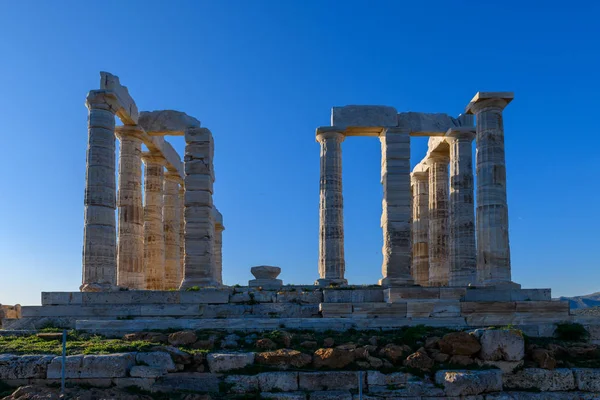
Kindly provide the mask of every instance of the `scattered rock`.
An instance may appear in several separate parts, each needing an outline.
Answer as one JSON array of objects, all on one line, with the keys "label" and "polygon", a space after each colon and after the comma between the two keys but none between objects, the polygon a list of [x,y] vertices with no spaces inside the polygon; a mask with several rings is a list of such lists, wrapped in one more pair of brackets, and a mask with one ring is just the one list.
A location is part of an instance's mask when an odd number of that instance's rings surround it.
[{"label": "scattered rock", "polygon": [[196,341],[195,343],[190,346],[195,349],[206,350],[210,350],[214,349],[215,341],[214,339],[204,339]]},{"label": "scattered rock", "polygon": [[323,347],[333,347],[335,343],[334,339],[330,337],[326,338],[325,338],[323,342]]},{"label": "scattered rock", "polygon": [[138,364],[161,369],[165,372],[172,372],[176,371],[176,367],[174,362],[170,354],[166,352],[147,352],[143,353],[136,353],[136,361]]},{"label": "scattered rock", "polygon": [[398,363],[402,360],[405,355],[409,354],[413,351],[409,346],[405,345],[402,346],[393,344],[388,344],[380,350],[379,355],[389,360],[394,364]]},{"label": "scattered rock", "polygon": [[378,369],[382,368],[384,364],[383,360],[380,359],[375,357],[369,356],[367,359],[369,366],[373,368]]},{"label": "scattered rock", "polygon": [[582,358],[589,359],[596,358],[598,354],[597,347],[596,345],[584,343],[579,343],[568,347],[567,350],[569,357],[574,358]]},{"label": "scattered rock", "polygon": [[163,368],[161,368],[146,366],[142,366],[138,365],[131,368],[130,375],[131,377],[144,378],[158,378],[164,375],[167,371]]},{"label": "scattered rock", "polygon": [[256,364],[268,365],[276,367],[280,369],[296,368],[300,368],[310,364],[312,361],[312,357],[308,355],[295,350],[287,349],[280,349],[273,351],[256,353],[255,360]]},{"label": "scattered rock", "polygon": [[435,353],[433,356],[434,361],[438,363],[443,363],[447,362],[450,358],[451,357],[447,354],[439,352],[440,353]]},{"label": "scattered rock", "polygon": [[273,350],[277,348],[277,344],[272,340],[267,338],[263,338],[256,341],[256,347],[262,350]]},{"label": "scattered rock", "polygon": [[369,357],[369,353],[367,349],[364,347],[359,347],[354,350],[355,359],[359,360],[363,360],[368,358]]},{"label": "scattered rock", "polygon": [[476,360],[479,366],[483,366],[494,367],[499,369],[505,374],[509,374],[514,373],[516,369],[522,368],[524,364],[524,360],[518,361],[490,361]]},{"label": "scattered rock", "polygon": [[526,368],[511,374],[505,374],[503,377],[504,388],[512,390],[525,390],[556,391],[566,391],[576,389],[576,381],[572,370],[566,369],[561,369],[549,370],[538,368]]},{"label": "scattered rock", "polygon": [[180,331],[172,333],[168,337],[168,342],[173,346],[189,346],[193,344],[198,340],[196,334],[192,331]]},{"label": "scattered rock", "polygon": [[472,356],[481,350],[481,346],[476,337],[466,332],[455,332],[444,335],[437,343],[441,351],[449,355],[455,355]]},{"label": "scattered rock", "polygon": [[155,343],[168,343],[168,337],[166,334],[158,332],[136,332],[134,333],[127,334],[123,336],[123,340],[130,341],[145,341]]},{"label": "scattered rock", "polygon": [[214,373],[219,372],[223,372],[241,369],[253,364],[255,360],[255,353],[211,353],[207,355],[207,360],[210,372]]},{"label": "scattered rock", "polygon": [[348,365],[353,362],[355,358],[353,351],[336,348],[322,348],[315,351],[313,358],[313,365],[317,368],[325,367],[332,368],[342,368]]},{"label": "scattered rock", "polygon": [[440,338],[436,336],[432,337],[430,337],[426,339],[425,344],[425,348],[428,349],[434,349],[439,348],[438,343],[440,340]]},{"label": "scattered rock", "polygon": [[480,358],[487,361],[521,361],[524,357],[524,339],[522,334],[520,331],[509,329],[495,330],[484,330],[480,337],[481,349]]},{"label": "scattered rock", "polygon": [[63,333],[59,332],[49,332],[47,333],[37,333],[36,336],[37,337],[43,340],[48,341],[62,341]]},{"label": "scattered rock", "polygon": [[443,385],[445,392],[447,396],[456,396],[477,395],[483,393],[502,391],[502,374],[500,370],[468,371],[458,370],[456,371],[438,371],[435,376],[435,382],[439,385]]},{"label": "scattered rock", "polygon": [[531,358],[537,363],[540,368],[547,369],[551,370],[555,368],[557,363],[556,359],[553,356],[551,351],[544,349],[539,348],[531,351]]},{"label": "scattered rock", "polygon": [[318,347],[318,343],[315,341],[304,341],[299,345],[307,349],[314,349]]},{"label": "scattered rock", "polygon": [[378,344],[378,338],[376,336],[372,336],[369,340],[369,344],[373,346],[377,346]]},{"label": "scattered rock", "polygon": [[239,346],[238,342],[240,339],[239,335],[231,334],[224,337],[221,342],[221,347],[224,348],[238,348]]},{"label": "scattered rock", "polygon": [[428,371],[434,366],[434,362],[426,353],[423,347],[416,352],[408,356],[404,362],[404,366],[411,368],[417,369],[421,371]]},{"label": "scattered rock", "polygon": [[159,352],[164,352],[168,353],[176,364],[180,364],[184,365],[191,364],[193,358],[191,354],[172,346],[157,346],[152,348],[152,351]]}]

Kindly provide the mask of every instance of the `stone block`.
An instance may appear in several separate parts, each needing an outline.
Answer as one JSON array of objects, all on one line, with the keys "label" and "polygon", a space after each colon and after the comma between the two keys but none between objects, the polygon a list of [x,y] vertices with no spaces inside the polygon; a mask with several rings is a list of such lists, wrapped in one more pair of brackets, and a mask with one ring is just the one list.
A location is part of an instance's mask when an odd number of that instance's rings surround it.
[{"label": "stone block", "polygon": [[46,378],[47,374],[48,366],[51,362],[54,356],[29,355],[23,356],[17,356],[9,354],[0,354],[0,380],[17,379],[41,379]]},{"label": "stone block", "polygon": [[231,293],[231,289],[217,289],[207,288],[196,291],[184,291],[180,293],[180,300],[181,304],[191,303],[194,304],[225,304],[229,302],[229,297]]},{"label": "stone block", "polygon": [[600,392],[600,369],[582,368],[574,368],[573,372],[578,390],[589,392]]},{"label": "stone block", "polygon": [[410,131],[412,136],[443,136],[448,129],[459,126],[458,120],[446,114],[440,113],[403,112],[398,114],[399,126],[410,126]]},{"label": "stone block", "polygon": [[29,317],[116,317],[135,316],[140,315],[140,305],[93,305],[89,306],[73,305],[55,305],[53,306],[26,306],[22,307],[22,317],[28,318]]},{"label": "stone block", "polygon": [[101,77],[100,84],[100,90],[99,92],[104,90],[113,93],[117,101],[116,103],[111,105],[116,109],[116,113],[124,124],[133,125],[137,125],[139,118],[139,112],[136,104],[129,93],[127,87],[120,84],[120,78],[107,72],[100,72]]},{"label": "stone block", "polygon": [[255,353],[211,353],[207,355],[207,360],[210,372],[214,373],[223,372],[241,369],[253,364],[254,364]]},{"label": "stone block", "polygon": [[461,302],[461,315],[465,316],[472,314],[482,314],[486,315],[493,314],[514,314],[516,311],[516,302],[485,302]]},{"label": "stone block", "polygon": [[440,290],[440,299],[451,300],[463,300],[465,295],[466,295],[467,289],[463,287],[441,287]]},{"label": "stone block", "polygon": [[155,383],[156,379],[152,378],[133,378],[116,378],[112,379],[112,384],[118,388],[136,387],[145,390],[150,390],[152,385]]},{"label": "stone block", "polygon": [[440,288],[436,287],[392,287],[384,290],[384,300],[389,303],[399,302],[403,302],[409,299],[417,299],[421,300],[426,299],[440,299]]},{"label": "stone block", "polygon": [[248,305],[230,304],[223,304],[219,305],[200,305],[198,316],[202,318],[229,318],[252,317],[252,312],[253,306]]},{"label": "stone block", "polygon": [[353,305],[353,309],[352,318],[405,318],[407,315],[407,305],[405,301],[404,303],[358,303]]},{"label": "stone block", "polygon": [[[174,304],[180,302],[180,292],[174,291],[138,291],[133,290],[129,291],[107,292],[86,292],[82,293],[82,305],[88,305],[113,304]],[[182,293],[189,293],[187,292],[181,292]]]},{"label": "stone block", "polygon": [[[72,356],[67,356],[65,359],[65,378],[79,378],[81,370],[84,355],[74,355]],[[47,379],[61,379],[62,361],[62,357],[54,357],[48,366],[47,373]]]},{"label": "stone block", "polygon": [[352,394],[348,391],[332,390],[330,391],[317,391],[310,393],[310,400],[352,400]]},{"label": "stone block", "polygon": [[502,390],[502,372],[498,370],[468,371],[464,370],[448,371],[442,370],[435,373],[435,383],[443,386],[447,396],[460,396],[475,395],[492,392],[497,392]]},{"label": "stone block", "polygon": [[318,304],[312,304],[302,305],[290,303],[272,303],[274,304],[265,303],[263,304],[259,304],[252,306],[252,315],[256,317],[277,318],[308,318],[318,315]]},{"label": "stone block", "polygon": [[253,279],[248,281],[248,283],[249,287],[253,287],[266,289],[269,290],[276,290],[280,289],[283,285],[283,281],[280,279]]},{"label": "stone block", "polygon": [[551,301],[551,289],[507,289],[485,288],[481,288],[466,289],[464,301],[525,301],[529,302],[536,301]]},{"label": "stone block", "polygon": [[353,307],[351,303],[321,303],[319,306],[319,310],[323,317],[324,318],[332,318],[347,317],[351,317],[353,311]]},{"label": "stone block", "polygon": [[327,289],[323,290],[323,303],[354,303],[377,302],[383,302],[383,289],[379,288],[380,289],[363,289],[343,290]]},{"label": "stone block", "polygon": [[539,390],[543,392],[552,391],[567,391],[576,389],[575,377],[573,371],[569,369],[563,368],[552,370],[537,368],[526,368],[514,373],[503,375],[503,386],[505,390]]},{"label": "stone block", "polygon": [[[354,390],[358,389],[359,376],[358,372],[348,371],[322,371],[320,372],[299,372],[299,389],[302,390],[312,391],[329,390]],[[363,387],[366,387],[366,374],[363,374]]]},{"label": "stone block", "polygon": [[83,357],[80,371],[79,378],[116,378],[128,376],[129,371],[135,364],[135,354],[131,353],[114,353],[116,354],[102,355],[87,355]]},{"label": "stone block", "polygon": [[425,300],[409,300],[406,302],[407,308],[407,317],[416,318],[426,318],[433,317],[437,318],[444,317],[460,317],[460,302],[457,300],[433,300],[429,301]]},{"label": "stone block", "polygon": [[165,135],[176,136],[183,136],[186,128],[191,127],[200,127],[201,123],[195,118],[190,116],[183,112],[172,110],[162,110],[158,111],[140,111],[138,125],[142,127],[149,135],[157,135],[161,136]]},{"label": "stone block", "polygon": [[41,297],[41,305],[65,305],[82,304],[82,292],[42,292]]},{"label": "stone block", "polygon": [[516,304],[516,313],[532,313],[537,316],[542,314],[550,314],[558,316],[562,315],[567,317],[569,314],[569,301],[517,301]]},{"label": "stone block", "polygon": [[252,302],[261,303],[275,303],[277,294],[275,291],[261,290],[252,290],[250,289],[239,292],[235,292],[230,295],[229,302],[235,304]]},{"label": "stone block", "polygon": [[275,391],[282,391],[284,392],[297,391],[299,387],[298,384],[298,372],[265,372],[257,375],[259,388],[262,391],[268,392]]},{"label": "stone block", "polygon": [[388,374],[384,374],[378,371],[367,371],[367,382],[369,387],[373,385],[382,386],[395,385],[393,386],[404,385],[413,377],[410,374],[402,372],[397,372]]},{"label": "stone block", "polygon": [[386,106],[353,105],[338,107],[333,107],[331,111],[331,126],[342,128],[367,127],[372,127],[376,128],[383,127],[396,127],[398,122],[396,109],[392,107]]},{"label": "stone block", "polygon": [[307,400],[307,394],[302,392],[288,392],[278,393],[280,392],[274,393],[263,392],[259,394],[261,399],[280,400]]},{"label": "stone block", "polygon": [[176,370],[175,364],[170,354],[166,352],[144,352],[136,354],[136,361],[138,364],[145,365],[152,367],[164,369],[165,372],[175,372]]},{"label": "stone block", "polygon": [[171,373],[173,374],[168,374],[158,379],[151,389],[151,391],[160,392],[166,392],[166,393],[179,391],[204,392],[214,393],[219,392],[219,382],[220,374],[208,373]]},{"label": "stone block", "polygon": [[259,386],[258,383],[258,375],[226,375],[224,381],[230,387],[228,391],[231,393],[242,394],[250,393],[258,391]]},{"label": "stone block", "polygon": [[130,376],[136,378],[158,378],[166,374],[166,370],[164,368],[156,367],[152,367],[141,365],[136,365],[131,368],[130,372]]},{"label": "stone block", "polygon": [[318,290],[312,291],[284,291],[277,293],[277,303],[285,303],[308,304],[318,304],[323,302],[323,295],[322,291]]},{"label": "stone block", "polygon": [[524,337],[520,331],[509,329],[492,329],[488,330],[483,330],[479,336],[479,340],[481,345],[480,358],[487,361],[521,361],[524,357]]}]

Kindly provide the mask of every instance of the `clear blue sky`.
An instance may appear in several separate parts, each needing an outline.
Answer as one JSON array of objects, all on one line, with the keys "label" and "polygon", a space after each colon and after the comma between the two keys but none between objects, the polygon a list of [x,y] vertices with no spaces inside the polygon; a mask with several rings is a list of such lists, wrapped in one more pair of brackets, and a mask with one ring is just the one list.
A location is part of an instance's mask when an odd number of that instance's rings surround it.
[{"label": "clear blue sky", "polygon": [[[600,8],[597,2],[517,1],[261,1],[0,1],[0,110],[3,142],[0,238],[0,303],[39,304],[40,291],[75,291],[80,284],[87,113],[84,102],[87,91],[99,87],[99,70],[114,72],[127,85],[141,110],[178,109],[196,117],[215,134],[215,202],[224,215],[224,283],[247,283],[252,265],[280,265],[285,283],[310,283],[317,279],[319,146],[314,139],[315,127],[328,124],[332,105],[359,104],[393,105],[400,111],[443,112],[457,116],[477,91],[515,91],[515,99],[505,111],[507,170],[513,278],[525,287],[552,287],[554,296],[584,294],[600,290],[599,232],[600,158],[596,143],[598,139]],[[375,283],[381,276],[381,200],[379,140],[371,138],[351,138],[343,144],[347,279],[352,283]],[[426,150],[426,140],[413,140],[412,165],[420,161]],[[173,143],[180,153],[184,145],[179,137]]]}]

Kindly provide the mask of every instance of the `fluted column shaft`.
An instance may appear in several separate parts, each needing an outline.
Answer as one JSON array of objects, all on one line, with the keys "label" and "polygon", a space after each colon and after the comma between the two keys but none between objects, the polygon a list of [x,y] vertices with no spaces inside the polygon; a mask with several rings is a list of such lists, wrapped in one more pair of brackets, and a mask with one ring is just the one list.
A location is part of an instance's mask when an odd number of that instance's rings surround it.
[{"label": "fluted column shaft", "polygon": [[379,283],[384,287],[411,285],[415,283],[411,273],[412,245],[411,234],[412,202],[410,174],[410,129],[406,127],[388,128],[380,137],[382,154],[381,165],[381,182],[383,186],[383,195],[381,224],[383,235],[383,249],[382,278]]},{"label": "fluted column shaft", "polygon": [[183,181],[177,172],[167,172],[164,177],[164,186],[163,225],[164,229],[165,259],[164,266],[165,264],[165,285],[164,289],[175,289],[179,288],[182,278],[180,264],[180,221],[181,215],[179,195],[179,188]]},{"label": "fluted column shaft", "polygon": [[115,215],[116,203],[115,162],[115,117],[114,110],[108,103],[106,91],[92,91],[88,94],[86,105],[89,111],[88,118],[88,139],[86,173],[86,183],[84,199],[84,229],[81,291],[95,291],[108,290],[116,286],[117,280],[116,237]]},{"label": "fluted column shaft", "polygon": [[222,235],[225,228],[222,224],[217,222],[215,225],[215,277],[218,283],[222,285]]},{"label": "fluted column shaft", "polygon": [[449,286],[467,286],[471,284],[476,284],[476,254],[475,231],[474,200],[474,185],[472,155],[472,142],[475,135],[474,128],[465,128],[448,131],[450,150],[450,201],[449,274]]},{"label": "fluted column shaft", "polygon": [[166,164],[166,160],[161,156],[153,155],[145,153],[142,158],[145,164],[145,175],[144,183],[145,195],[144,218],[144,230],[145,250],[144,254],[145,264],[145,288],[149,290],[163,290],[165,278],[165,242],[163,220],[163,192],[164,168]]},{"label": "fluted column shaft", "polygon": [[423,286],[428,286],[429,282],[429,184],[427,172],[414,172],[411,174],[413,193],[413,204],[412,233],[413,242],[412,247],[412,275],[416,284]]},{"label": "fluted column shaft", "polygon": [[202,287],[219,285],[214,276],[215,265],[214,248],[215,229],[213,214],[213,201],[212,197],[214,178],[213,158],[214,154],[214,144],[211,132],[205,128],[188,128],[185,132],[185,139],[186,143],[184,160],[185,164],[185,208],[184,212],[185,222],[185,245],[184,276],[180,289],[187,289],[195,286]]},{"label": "fluted column shaft", "polygon": [[429,282],[430,286],[448,286],[449,267],[448,256],[449,210],[448,183],[448,167],[449,157],[444,154],[437,155],[433,153],[428,160],[429,170]]},{"label": "fluted column shaft", "polygon": [[476,217],[477,235],[477,280],[482,284],[491,286],[502,285],[516,285],[511,282],[511,267],[508,225],[508,212],[506,188],[506,171],[504,141],[504,132],[502,112],[509,100],[502,98],[480,99],[471,103],[468,111],[476,114],[476,163],[477,185],[476,197],[477,201]]},{"label": "fluted column shaft", "polygon": [[144,261],[144,210],[142,198],[141,163],[142,149],[142,141],[141,136],[143,132],[138,126],[121,126],[116,129],[116,134],[120,141],[119,168],[119,184],[117,200],[118,216],[117,269],[117,283],[120,287],[132,289],[145,289]]},{"label": "fluted column shaft", "polygon": [[184,214],[185,206],[184,202],[185,188],[184,184],[181,184],[179,190],[180,217],[180,254],[179,275],[182,277],[177,287],[180,287],[183,276],[184,267],[185,251],[185,221]]},{"label": "fluted column shaft", "polygon": [[342,178],[342,153],[341,144],[345,138],[344,134],[336,128],[332,127],[318,128],[316,138],[321,147],[320,156],[320,216],[319,239],[319,271],[320,279],[315,283],[324,286],[332,284],[338,285],[347,283],[345,275],[344,240]]}]

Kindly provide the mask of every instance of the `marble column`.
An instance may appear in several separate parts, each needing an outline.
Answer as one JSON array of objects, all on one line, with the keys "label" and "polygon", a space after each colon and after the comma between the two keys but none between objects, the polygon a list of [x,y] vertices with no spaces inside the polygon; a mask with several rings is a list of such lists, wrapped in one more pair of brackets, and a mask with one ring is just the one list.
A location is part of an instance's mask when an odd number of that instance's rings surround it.
[{"label": "marble column", "polygon": [[179,193],[180,215],[180,257],[179,272],[181,279],[177,287],[181,286],[181,281],[183,278],[184,265],[185,253],[185,223],[184,212],[185,206],[184,202],[185,188],[184,184],[181,184],[179,188]]},{"label": "marble column", "polygon": [[185,244],[184,277],[180,289],[187,289],[195,286],[199,287],[218,286],[219,284],[214,276],[215,264],[214,250],[215,228],[213,213],[213,195],[214,172],[213,164],[214,148],[212,133],[207,128],[188,128],[185,132],[185,139],[186,143],[184,160],[185,164],[185,208],[184,212],[185,222]]},{"label": "marble column", "polygon": [[215,242],[214,246],[215,256],[215,272],[214,274],[215,278],[219,284],[222,284],[222,233],[225,229],[223,223],[223,218],[221,213],[214,207],[215,231]]},{"label": "marble column", "polygon": [[116,135],[120,141],[118,193],[117,199],[118,215],[117,268],[117,285],[122,288],[145,289],[144,258],[144,210],[142,198],[141,163],[143,130],[137,126],[125,126],[116,127]]},{"label": "marble column", "polygon": [[477,181],[476,198],[477,202],[476,215],[477,241],[477,280],[482,284],[488,286],[496,286],[521,287],[511,281],[511,269],[506,182],[506,171],[504,141],[504,131],[502,113],[507,104],[513,99],[513,94],[508,92],[479,92],[471,101],[466,111],[476,116],[476,169]]},{"label": "marble column", "polygon": [[164,244],[165,248],[164,253],[165,258],[164,265],[165,282],[164,289],[178,289],[181,283],[182,279],[180,264],[180,221],[181,215],[179,195],[179,188],[183,181],[178,172],[167,172],[164,176],[164,185],[163,189],[164,197],[163,212]]},{"label": "marble column", "polygon": [[429,286],[448,286],[449,268],[448,256],[449,254],[449,205],[448,188],[449,182],[448,170],[449,156],[444,153],[431,153],[427,161],[429,168]]},{"label": "marble column", "polygon": [[342,178],[342,154],[341,143],[346,139],[341,130],[335,127],[322,127],[317,129],[316,139],[320,144],[320,207],[319,246],[319,272],[320,278],[314,283],[321,286],[338,285],[348,284],[345,278],[343,207]]},{"label": "marble column", "polygon": [[449,219],[450,223],[449,234],[449,286],[465,286],[476,284],[476,253],[475,230],[474,201],[474,186],[472,152],[472,142],[475,135],[475,129],[471,127],[449,129],[446,135],[449,139],[450,151],[450,208]]},{"label": "marble column", "polygon": [[145,249],[144,253],[145,265],[145,288],[148,290],[163,290],[165,281],[165,242],[163,220],[163,192],[164,168],[166,164],[166,160],[162,156],[149,153],[144,153],[142,159],[145,165],[144,178],[145,201],[144,210],[144,233]]},{"label": "marble column", "polygon": [[383,246],[382,250],[383,256],[382,273],[383,277],[379,282],[383,287],[414,285],[414,280],[411,273],[412,246],[411,233],[412,203],[410,169],[410,128],[406,127],[388,128],[380,136],[382,153],[381,166],[381,182],[383,186],[383,195],[381,225],[383,233]]},{"label": "marble column", "polygon": [[413,191],[413,207],[412,230],[413,243],[412,246],[412,275],[416,284],[423,286],[428,286],[429,282],[429,189],[428,172],[413,172],[411,176]]},{"label": "marble column", "polygon": [[114,95],[105,91],[92,91],[87,95],[86,105],[89,111],[88,118],[88,137],[85,193],[84,198],[84,229],[81,291],[97,291],[110,290],[116,287],[117,279],[116,234],[115,218],[116,200],[115,165],[115,116],[114,109],[110,104],[113,99],[106,98]]}]

